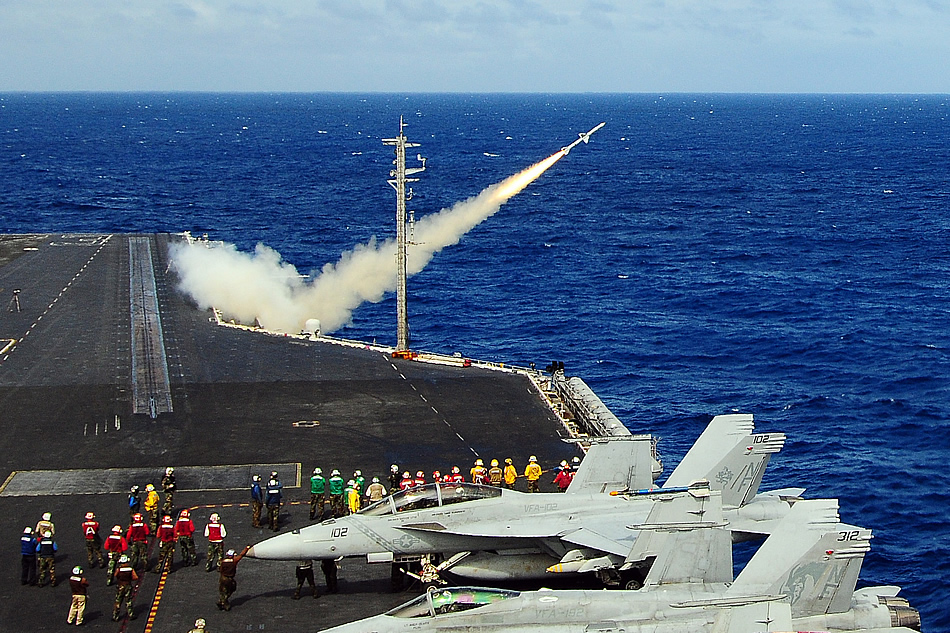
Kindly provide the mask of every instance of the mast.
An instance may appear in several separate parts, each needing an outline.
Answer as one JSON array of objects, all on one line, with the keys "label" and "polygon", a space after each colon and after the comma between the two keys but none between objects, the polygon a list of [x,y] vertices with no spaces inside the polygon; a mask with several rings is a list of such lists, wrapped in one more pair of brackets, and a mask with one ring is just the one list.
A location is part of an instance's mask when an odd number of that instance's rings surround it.
[{"label": "mast", "polygon": [[407,300],[407,254],[408,238],[406,202],[412,198],[412,189],[406,190],[406,183],[417,182],[419,178],[408,178],[407,176],[424,171],[426,159],[417,154],[417,159],[421,162],[421,166],[407,169],[405,163],[407,148],[419,147],[419,144],[409,142],[403,132],[404,122],[400,115],[399,133],[398,137],[381,140],[386,145],[394,145],[396,157],[393,163],[396,168],[390,171],[390,179],[386,181],[395,189],[397,201],[396,212],[396,261],[397,283],[396,289],[397,297],[397,351],[405,351],[409,349],[409,334]]}]

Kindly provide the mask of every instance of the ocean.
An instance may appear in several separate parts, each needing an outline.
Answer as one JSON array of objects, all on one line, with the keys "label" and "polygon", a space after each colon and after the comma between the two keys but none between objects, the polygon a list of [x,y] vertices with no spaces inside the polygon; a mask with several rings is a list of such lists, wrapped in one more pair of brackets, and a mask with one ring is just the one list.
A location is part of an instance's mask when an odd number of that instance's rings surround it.
[{"label": "ocean", "polygon": [[[763,488],[804,487],[808,498],[839,497],[842,520],[875,531],[859,585],[897,585],[921,613],[925,632],[950,632],[945,578],[950,572],[950,438],[950,179],[950,97],[928,95],[522,94],[0,94],[0,232],[190,232],[251,250],[260,242],[274,249],[303,274],[315,274],[357,245],[394,235],[395,196],[387,180],[394,153],[380,139],[396,136],[403,115],[414,167],[416,152],[428,159],[409,206],[419,218],[451,206],[559,150],[601,121],[607,124],[489,218],[442,251],[408,283],[412,348],[527,366],[562,361],[568,374],[581,376],[632,431],[655,433],[669,473],[712,415],[737,411],[755,414],[758,430],[786,432],[790,440],[770,464]],[[338,337],[395,344],[395,297],[358,307]]]}]

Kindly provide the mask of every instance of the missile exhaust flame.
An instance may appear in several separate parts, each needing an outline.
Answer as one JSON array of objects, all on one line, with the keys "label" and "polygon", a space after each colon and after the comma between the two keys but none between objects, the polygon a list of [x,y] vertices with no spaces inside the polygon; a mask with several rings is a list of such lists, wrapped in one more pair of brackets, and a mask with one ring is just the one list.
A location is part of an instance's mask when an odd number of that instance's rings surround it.
[{"label": "missile exhaust flame", "polygon": [[[244,323],[258,322],[267,330],[300,333],[308,319],[319,319],[324,333],[334,332],[350,322],[352,312],[364,302],[378,302],[396,287],[395,240],[389,239],[377,244],[375,238],[342,254],[337,262],[326,264],[315,279],[307,281],[273,249],[259,243],[253,253],[240,252],[233,244],[179,243],[170,246],[171,263],[180,277],[180,289],[204,309],[215,307],[228,317]],[[502,205],[525,188],[568,153],[565,147],[549,157],[502,181],[488,187],[476,196],[418,220],[415,225],[415,243],[409,251],[407,269],[409,276],[420,272],[439,251],[458,242],[464,234],[497,212]]]}]

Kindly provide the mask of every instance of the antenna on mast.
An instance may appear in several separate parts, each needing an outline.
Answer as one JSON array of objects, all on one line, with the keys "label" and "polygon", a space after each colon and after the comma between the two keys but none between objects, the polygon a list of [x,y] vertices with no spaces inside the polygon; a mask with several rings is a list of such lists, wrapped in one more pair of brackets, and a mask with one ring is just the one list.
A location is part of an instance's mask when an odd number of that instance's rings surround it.
[{"label": "antenna on mast", "polygon": [[405,168],[406,148],[420,147],[419,143],[410,143],[403,132],[404,126],[403,116],[400,116],[399,133],[398,137],[381,140],[386,145],[394,145],[396,157],[393,163],[396,167],[390,171],[390,179],[386,181],[395,189],[397,201],[396,214],[396,260],[397,282],[396,290],[397,296],[397,340],[396,351],[405,351],[409,349],[409,334],[407,300],[407,251],[408,239],[406,202],[413,196],[410,188],[407,197],[406,183],[417,182],[419,178],[408,178],[407,176],[424,171],[426,159],[419,154],[417,158],[421,163],[421,167]]}]

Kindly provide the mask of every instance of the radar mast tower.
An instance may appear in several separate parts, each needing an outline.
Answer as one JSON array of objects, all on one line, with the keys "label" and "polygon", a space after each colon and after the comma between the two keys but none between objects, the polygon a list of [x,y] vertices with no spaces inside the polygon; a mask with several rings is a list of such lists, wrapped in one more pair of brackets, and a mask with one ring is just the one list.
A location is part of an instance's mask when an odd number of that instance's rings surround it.
[{"label": "radar mast tower", "polygon": [[396,289],[397,297],[397,351],[405,351],[409,349],[409,334],[407,300],[407,262],[408,230],[406,202],[412,199],[412,189],[406,190],[406,183],[417,182],[419,178],[408,178],[407,176],[424,171],[426,159],[418,154],[417,159],[421,162],[421,166],[407,169],[405,165],[406,149],[421,146],[417,143],[410,143],[403,132],[404,124],[403,117],[400,115],[399,133],[398,137],[381,140],[386,145],[394,145],[396,157],[393,162],[395,168],[390,171],[390,179],[386,181],[395,189],[397,201],[396,214],[396,261],[397,283]]}]

